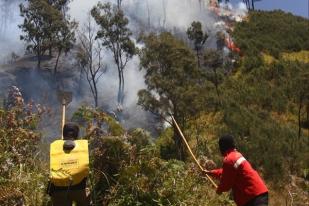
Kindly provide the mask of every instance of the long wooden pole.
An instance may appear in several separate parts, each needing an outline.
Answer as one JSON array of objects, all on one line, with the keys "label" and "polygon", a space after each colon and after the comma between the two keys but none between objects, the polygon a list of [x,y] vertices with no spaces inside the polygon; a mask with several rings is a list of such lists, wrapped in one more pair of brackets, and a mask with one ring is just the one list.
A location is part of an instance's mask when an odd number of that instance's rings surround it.
[{"label": "long wooden pole", "polygon": [[[196,158],[191,149],[187,141],[180,128],[178,124],[174,118],[172,114],[171,116],[172,120],[176,127],[185,144],[191,155],[194,160],[202,172],[203,171],[204,171],[203,167],[201,166],[199,162]],[[205,173],[206,176],[215,188],[219,187],[217,185],[208,174]]]},{"label": "long wooden pole", "polygon": [[62,106],[62,113],[61,130],[61,139],[64,139],[63,134],[64,124],[65,126],[66,109],[67,105],[72,101],[72,93],[70,92],[59,90],[58,93],[58,99]]},{"label": "long wooden pole", "polygon": [[64,137],[63,136],[63,131],[65,123],[65,119],[66,109],[66,105],[64,104],[62,104],[62,120],[61,131],[61,135],[62,141]]}]

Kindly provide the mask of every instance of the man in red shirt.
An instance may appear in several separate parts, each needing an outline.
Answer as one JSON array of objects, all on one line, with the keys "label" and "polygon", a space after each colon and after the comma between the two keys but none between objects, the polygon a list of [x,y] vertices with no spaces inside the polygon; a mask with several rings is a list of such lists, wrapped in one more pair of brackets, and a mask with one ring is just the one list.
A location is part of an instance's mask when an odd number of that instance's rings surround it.
[{"label": "man in red shirt", "polygon": [[234,200],[238,206],[268,206],[268,190],[265,184],[257,172],[252,168],[250,163],[236,150],[234,139],[231,135],[225,135],[219,138],[219,146],[221,154],[224,158],[223,163],[223,168],[218,169],[209,171],[205,171],[207,174],[219,179],[220,183],[218,187],[216,192],[219,194],[226,192],[232,189],[234,198]]}]

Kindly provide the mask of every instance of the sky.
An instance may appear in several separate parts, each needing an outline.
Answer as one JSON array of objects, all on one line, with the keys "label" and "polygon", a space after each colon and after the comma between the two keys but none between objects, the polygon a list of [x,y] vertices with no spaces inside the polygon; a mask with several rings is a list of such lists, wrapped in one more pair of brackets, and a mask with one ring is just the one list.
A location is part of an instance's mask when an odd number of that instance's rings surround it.
[{"label": "sky", "polygon": [[282,10],[293,13],[293,14],[309,18],[309,0],[263,0],[255,2],[256,9],[267,10],[281,9]]}]

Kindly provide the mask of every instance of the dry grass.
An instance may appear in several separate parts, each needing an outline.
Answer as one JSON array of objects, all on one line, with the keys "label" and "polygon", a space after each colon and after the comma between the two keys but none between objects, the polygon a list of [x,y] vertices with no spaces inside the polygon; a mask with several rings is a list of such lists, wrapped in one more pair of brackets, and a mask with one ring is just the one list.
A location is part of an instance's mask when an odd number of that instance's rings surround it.
[{"label": "dry grass", "polygon": [[264,53],[262,53],[263,60],[265,64],[269,65],[275,62],[276,60],[274,57],[268,54]]},{"label": "dry grass", "polygon": [[[281,55],[284,61],[285,60],[294,61],[298,61],[304,63],[309,63],[309,51],[302,50],[304,51],[296,52],[285,52],[281,54]],[[262,53],[263,60],[266,65],[269,65],[277,61],[276,58],[268,54],[264,53]]]},{"label": "dry grass", "polygon": [[309,51],[303,51],[305,50],[298,52],[286,53],[282,53],[282,56],[284,60],[288,60],[297,61],[305,63],[309,63]]}]

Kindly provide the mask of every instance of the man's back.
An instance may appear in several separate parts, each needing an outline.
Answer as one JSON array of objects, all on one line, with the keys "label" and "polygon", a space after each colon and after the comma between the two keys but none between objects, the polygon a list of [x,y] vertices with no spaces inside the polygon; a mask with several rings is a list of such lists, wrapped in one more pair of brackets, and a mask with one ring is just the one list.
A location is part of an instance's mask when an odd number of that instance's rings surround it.
[{"label": "man's back", "polygon": [[233,178],[234,180],[232,186],[233,193],[235,202],[239,205],[244,205],[248,202],[255,197],[268,191],[263,181],[259,175],[252,167],[250,163],[236,150],[232,150],[226,154],[223,164],[223,171],[222,178],[227,175],[227,178]]},{"label": "man's back", "polygon": [[54,206],[72,206],[74,201],[78,206],[89,206],[90,204],[89,198],[87,197],[86,190],[86,179],[88,175],[89,169],[89,165],[88,140],[78,140],[79,128],[77,124],[72,123],[68,123],[64,125],[63,134],[63,140],[57,140],[52,143],[50,148],[50,181],[48,191],[51,196],[52,201]]}]

